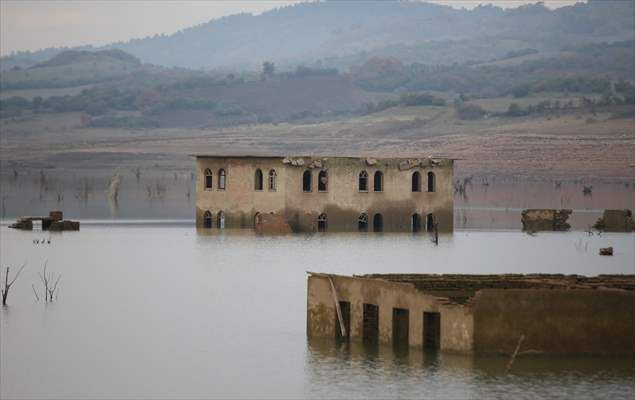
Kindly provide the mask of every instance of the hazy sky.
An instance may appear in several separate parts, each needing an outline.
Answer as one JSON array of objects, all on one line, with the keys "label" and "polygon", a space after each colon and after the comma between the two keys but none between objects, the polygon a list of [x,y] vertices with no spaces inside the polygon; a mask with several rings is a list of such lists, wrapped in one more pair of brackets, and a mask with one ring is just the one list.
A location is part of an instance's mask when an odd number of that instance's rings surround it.
[{"label": "hazy sky", "polygon": [[[73,46],[89,44],[99,45],[162,33],[169,34],[184,28],[224,16],[241,12],[260,13],[267,10],[292,4],[299,0],[250,0],[230,1],[226,0],[204,1],[177,1],[79,0],[73,1],[51,0],[0,0],[0,54],[5,55],[17,50],[35,50],[48,47]],[[448,5],[458,8],[462,7],[471,8],[477,5],[490,3],[505,7],[512,7],[536,1],[516,0],[429,0],[433,2]],[[576,3],[576,0],[548,0],[544,3],[549,7],[555,8]]]}]

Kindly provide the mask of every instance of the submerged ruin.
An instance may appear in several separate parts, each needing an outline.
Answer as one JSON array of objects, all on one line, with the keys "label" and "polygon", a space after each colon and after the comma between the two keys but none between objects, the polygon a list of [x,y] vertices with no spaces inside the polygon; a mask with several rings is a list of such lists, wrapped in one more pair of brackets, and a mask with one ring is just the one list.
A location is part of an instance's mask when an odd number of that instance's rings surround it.
[{"label": "submerged ruin", "polygon": [[635,355],[635,312],[635,275],[600,275],[596,277],[557,274],[505,275],[439,275],[417,274],[378,274],[358,276],[344,276],[309,272],[307,300],[307,335],[311,338],[333,338],[399,345],[464,354],[511,354],[522,340],[520,353],[553,354]]},{"label": "submerged ruin", "polygon": [[434,231],[453,231],[453,160],[433,157],[409,158],[325,157],[301,156],[294,157],[274,156],[231,156],[197,155],[196,212],[196,226],[203,229],[250,228],[265,233],[336,231]]},{"label": "submerged ruin", "polygon": [[63,211],[51,211],[48,216],[29,216],[21,217],[13,224],[8,227],[23,230],[33,230],[33,221],[41,221],[42,230],[59,231],[78,231],[80,228],[80,221],[63,220]]},{"label": "submerged ruin", "polygon": [[603,216],[594,224],[594,228],[601,231],[612,232],[632,232],[635,228],[635,222],[634,222],[631,210],[616,210],[608,209],[603,211]]},{"label": "submerged ruin", "polygon": [[535,232],[540,231],[567,231],[572,227],[566,222],[573,210],[569,209],[563,209],[559,210],[555,209],[527,209],[522,211],[521,218],[523,229],[523,231]]}]

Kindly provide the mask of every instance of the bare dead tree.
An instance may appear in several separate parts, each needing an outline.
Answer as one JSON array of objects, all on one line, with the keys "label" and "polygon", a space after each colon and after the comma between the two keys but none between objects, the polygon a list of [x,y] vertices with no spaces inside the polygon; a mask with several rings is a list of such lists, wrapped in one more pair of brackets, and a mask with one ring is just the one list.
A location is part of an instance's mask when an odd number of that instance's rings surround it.
[{"label": "bare dead tree", "polygon": [[15,282],[26,265],[27,264],[23,264],[11,281],[9,283],[9,275],[10,267],[6,267],[5,278],[4,283],[4,287],[1,291],[2,297],[2,305],[6,307],[6,303],[9,291],[11,287]]},{"label": "bare dead tree", "polygon": [[32,286],[33,292],[36,298],[36,301],[40,302],[39,301],[39,297],[35,288],[34,284],[32,284]]},{"label": "bare dead tree", "polygon": [[54,302],[54,296],[56,293],[60,279],[61,279],[61,274],[56,275],[52,272],[47,272],[47,262],[45,262],[43,272],[39,274],[41,280],[44,286],[44,296],[45,302]]},{"label": "bare dead tree", "polygon": [[121,181],[121,176],[117,173],[112,176],[110,180],[109,185],[107,192],[108,197],[111,202],[117,203],[118,201],[118,197]]}]

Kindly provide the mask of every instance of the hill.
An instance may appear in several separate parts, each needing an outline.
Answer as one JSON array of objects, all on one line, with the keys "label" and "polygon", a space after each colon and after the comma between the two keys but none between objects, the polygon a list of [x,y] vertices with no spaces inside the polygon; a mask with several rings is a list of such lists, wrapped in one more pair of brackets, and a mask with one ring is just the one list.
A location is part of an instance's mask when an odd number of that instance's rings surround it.
[{"label": "hill", "polygon": [[[282,67],[317,63],[342,69],[378,57],[395,57],[407,63],[419,63],[427,65],[447,64],[498,59],[518,49],[532,49],[538,52],[547,52],[591,42],[608,42],[632,39],[635,34],[635,3],[629,1],[591,0],[586,3],[550,10],[541,3],[510,9],[488,6],[467,10],[416,1],[388,2],[350,2],[328,1],[303,3],[277,9],[258,15],[242,14],[225,17],[168,35],[159,35],[106,46],[124,50],[145,62],[163,66],[254,69],[267,59]],[[3,58],[0,64],[9,65],[39,62],[51,57],[52,49],[39,52],[26,52]]]},{"label": "hill", "polygon": [[132,55],[118,49],[108,49],[99,51],[69,50],[59,53],[47,60],[35,64],[26,68],[16,66],[8,70],[3,71],[0,77],[0,84],[3,90],[11,89],[50,88],[60,88],[112,81],[139,70],[143,67],[139,59]]}]

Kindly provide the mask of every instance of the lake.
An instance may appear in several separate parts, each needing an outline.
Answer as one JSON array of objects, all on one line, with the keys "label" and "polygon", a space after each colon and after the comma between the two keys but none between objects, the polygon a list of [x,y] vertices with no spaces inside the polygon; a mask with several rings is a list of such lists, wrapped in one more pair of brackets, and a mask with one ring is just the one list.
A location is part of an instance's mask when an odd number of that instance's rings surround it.
[{"label": "lake", "polygon": [[[635,388],[635,362],[634,358],[544,357],[518,357],[510,374],[505,374],[506,357],[472,357],[431,354],[412,349],[406,353],[395,353],[390,346],[372,350],[357,343],[347,345],[306,339],[306,271],[352,274],[402,272],[441,273],[560,273],[585,275],[635,273],[635,234],[606,234],[590,236],[581,231],[525,234],[517,230],[458,230],[442,237],[436,247],[425,234],[331,234],[259,236],[250,231],[196,231],[191,221],[82,221],[81,232],[16,231],[0,226],[1,267],[11,266],[13,272],[25,261],[27,266],[10,292],[8,306],[0,310],[0,398],[383,398],[392,397],[476,398],[489,397],[518,398],[631,398]],[[46,261],[49,271],[62,274],[58,299],[49,305],[36,300],[31,284],[41,291],[38,274]],[[616,249],[613,257],[599,257],[597,249],[611,245]],[[33,244],[34,239],[50,238],[51,244]]]}]

